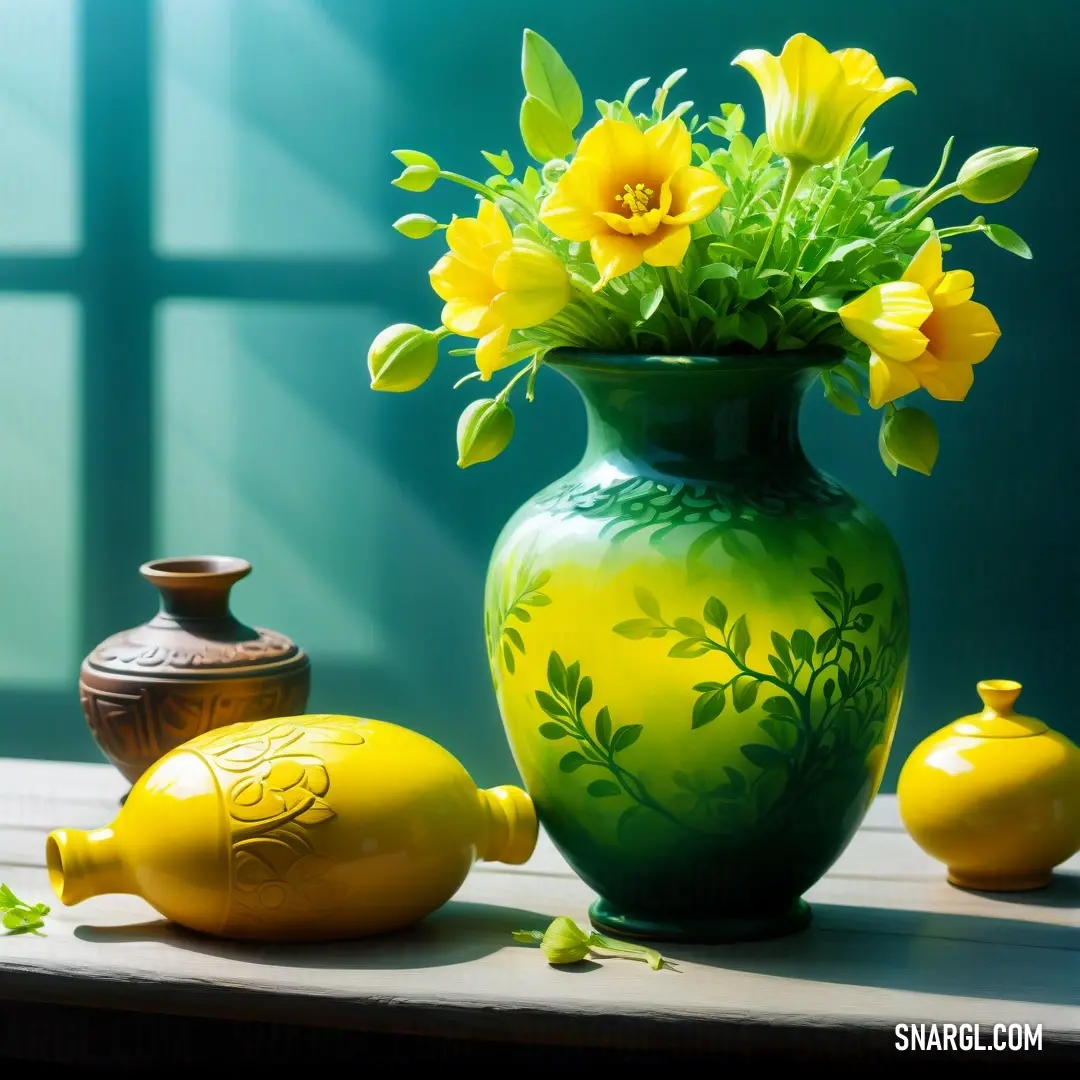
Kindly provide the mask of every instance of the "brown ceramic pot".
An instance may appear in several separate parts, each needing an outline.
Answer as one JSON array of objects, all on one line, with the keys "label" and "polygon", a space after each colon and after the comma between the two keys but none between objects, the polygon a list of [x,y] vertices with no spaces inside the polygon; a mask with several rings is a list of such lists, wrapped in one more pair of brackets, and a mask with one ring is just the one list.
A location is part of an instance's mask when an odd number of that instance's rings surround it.
[{"label": "brown ceramic pot", "polygon": [[238,722],[305,714],[310,685],[309,658],[289,639],[275,632],[242,624],[230,613],[229,596],[232,586],[252,571],[249,563],[237,558],[191,557],[159,560],[144,564],[139,572],[160,591],[160,612],[147,624],[110,636],[83,661],[80,674],[80,695],[85,717],[99,747],[132,784],[156,761],[177,746],[209,730]]}]

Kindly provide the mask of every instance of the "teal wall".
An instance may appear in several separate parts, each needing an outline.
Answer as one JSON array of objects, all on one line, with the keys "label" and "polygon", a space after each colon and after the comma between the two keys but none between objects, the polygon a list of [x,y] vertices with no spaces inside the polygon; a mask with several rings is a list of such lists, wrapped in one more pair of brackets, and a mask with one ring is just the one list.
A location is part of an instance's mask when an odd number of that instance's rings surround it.
[{"label": "teal wall", "polygon": [[[366,714],[411,725],[444,743],[486,784],[514,776],[489,685],[481,631],[482,584],[491,543],[517,504],[578,460],[584,423],[572,389],[546,372],[508,455],[463,473],[454,466],[454,422],[470,391],[451,392],[457,360],[411,396],[370,393],[363,359],[370,337],[389,321],[437,322],[439,306],[425,281],[443,241],[407,242],[388,227],[401,212],[467,213],[468,197],[448,186],[414,197],[390,187],[395,147],[426,149],[447,167],[484,176],[480,148],[525,157],[516,138],[521,28],[529,25],[556,43],[591,99],[617,96],[633,78],[690,68],[679,89],[711,112],[724,100],[744,101],[753,131],[763,119],[754,83],[728,61],[745,46],[778,50],[788,35],[803,29],[835,48],[853,44],[875,51],[885,72],[911,77],[920,93],[898,97],[870,121],[872,148],[895,145],[894,172],[904,182],[929,179],[947,136],[957,135],[955,163],[987,144],[1035,144],[1042,153],[1028,186],[999,216],[1032,244],[1036,261],[1025,264],[979,238],[961,238],[952,255],[976,274],[978,298],[994,309],[1004,334],[965,405],[931,405],[944,443],[935,476],[889,475],[876,458],[876,416],[842,417],[814,395],[803,414],[810,455],[872,505],[893,529],[908,564],[914,606],[912,667],[887,787],[917,739],[976,704],[974,682],[990,676],[1022,680],[1024,706],[1080,740],[1073,679],[1078,592],[1075,334],[1077,42],[1080,10],[1068,3],[912,0],[901,6],[848,3],[534,0],[0,0],[0,715],[0,754],[102,760],[82,723],[76,689],[79,658],[106,634],[150,617],[156,600],[136,571],[146,557],[211,552],[248,557],[256,571],[233,594],[239,617],[288,632],[314,656],[313,709]],[[970,208],[953,204],[942,218],[959,222]]]}]

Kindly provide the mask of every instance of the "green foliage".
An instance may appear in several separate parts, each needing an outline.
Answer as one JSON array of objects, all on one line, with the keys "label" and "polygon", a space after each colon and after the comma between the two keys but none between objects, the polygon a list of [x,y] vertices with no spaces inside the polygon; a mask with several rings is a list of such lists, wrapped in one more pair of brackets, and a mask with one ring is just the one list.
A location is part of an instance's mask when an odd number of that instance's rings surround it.
[{"label": "green foliage", "polygon": [[[721,663],[715,679],[696,683],[690,726],[693,731],[719,720],[729,701],[736,713],[748,711],[761,699],[758,727],[769,741],[742,744],[740,756],[761,773],[752,784],[734,767],[725,765],[725,780],[720,784],[677,771],[671,779],[713,817],[728,813],[715,803],[753,800],[753,812],[758,819],[794,802],[814,780],[834,769],[858,771],[883,731],[891,691],[903,656],[907,627],[900,605],[892,603],[888,629],[879,626],[876,605],[885,591],[879,582],[858,587],[849,582],[840,563],[832,556],[811,571],[819,587],[810,594],[830,625],[815,639],[807,629],[796,629],[789,638],[773,630],[769,635],[768,668],[753,665],[748,658],[753,638],[746,615],[739,616],[728,629],[728,607],[717,597],[708,598],[701,616],[714,630],[706,631],[701,621],[683,616],[666,621],[652,594],[638,588],[636,602],[646,618],[628,621],[647,624],[649,632],[626,634],[627,621],[614,626],[615,633],[638,639],[655,636],[679,638],[668,650],[669,657],[691,660],[708,656]],[[864,638],[877,628],[877,650],[871,650]]]},{"label": "green foliage", "polygon": [[[1032,250],[1011,228],[979,219],[967,225],[939,227],[929,213],[954,197],[977,203],[1000,203],[1015,194],[1025,182],[1039,151],[1029,147],[992,147],[968,157],[952,183],[942,183],[954,141],[949,138],[935,174],[924,184],[904,183],[891,174],[896,161],[892,146],[873,151],[866,141],[855,144],[834,162],[797,171],[774,153],[766,135],[748,135],[743,105],[728,101],[701,120],[688,100],[669,107],[669,97],[686,70],[673,71],[654,92],[650,108],[641,101],[650,78],[636,78],[619,100],[596,99],[594,119],[632,123],[642,132],[666,119],[680,116],[691,134],[691,164],[714,174],[726,188],[718,207],[691,226],[688,250],[677,268],[641,265],[597,288],[600,276],[587,242],[565,240],[539,221],[540,208],[558,185],[578,146],[579,126],[588,122],[579,83],[553,45],[528,28],[522,42],[521,69],[524,94],[519,114],[522,144],[536,163],[517,176],[509,152],[480,152],[496,174],[483,181],[446,171],[429,155],[411,149],[393,152],[405,169],[391,183],[409,192],[425,192],[439,179],[456,183],[498,206],[516,238],[526,238],[555,252],[566,267],[573,289],[571,301],[545,324],[512,331],[505,367],[530,361],[529,400],[537,366],[548,350],[561,347],[675,355],[773,354],[821,347],[848,354],[844,367],[821,375],[824,397],[840,412],[857,416],[866,397],[869,350],[848,332],[839,313],[844,305],[875,286],[900,279],[918,248],[936,231],[942,239],[979,231],[1001,249],[1028,260]],[[441,227],[425,214],[401,217],[394,226],[407,237],[421,238]],[[888,468],[907,463],[888,449],[885,430],[878,443]],[[512,419],[507,410],[498,413],[507,430]]]},{"label": "green foliage", "polygon": [[28,905],[16,897],[8,886],[0,884],[0,912],[2,912],[2,923],[8,934],[32,933],[38,936],[44,936],[40,932],[44,924],[44,919],[51,911],[50,907],[44,904]]}]

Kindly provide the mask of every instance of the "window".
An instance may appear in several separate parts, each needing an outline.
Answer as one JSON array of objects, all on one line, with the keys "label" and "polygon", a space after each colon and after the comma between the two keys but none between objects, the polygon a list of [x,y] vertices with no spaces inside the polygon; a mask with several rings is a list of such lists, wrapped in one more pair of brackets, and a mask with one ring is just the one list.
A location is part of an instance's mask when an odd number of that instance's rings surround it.
[{"label": "window", "polygon": [[1,753],[100,759],[79,717],[75,678],[80,658],[106,635],[147,620],[157,601],[137,570],[146,557],[210,552],[248,557],[255,571],[233,597],[239,617],[289,633],[318,659],[324,689],[384,660],[377,623],[365,613],[382,587],[366,546],[379,543],[378,524],[351,493],[362,487],[393,499],[392,486],[365,454],[363,345],[387,320],[391,232],[371,223],[362,193],[385,178],[370,145],[379,121],[378,72],[363,48],[368,5],[307,0],[238,4],[183,0],[0,0],[0,372],[0,498],[6,513],[1,533],[0,708],[33,723],[6,725]]}]

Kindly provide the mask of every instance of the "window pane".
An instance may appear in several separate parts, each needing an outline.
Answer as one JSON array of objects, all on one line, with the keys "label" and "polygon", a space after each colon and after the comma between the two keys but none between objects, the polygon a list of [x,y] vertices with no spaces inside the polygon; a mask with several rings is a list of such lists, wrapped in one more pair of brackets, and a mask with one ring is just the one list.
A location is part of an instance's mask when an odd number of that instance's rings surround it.
[{"label": "window pane", "polygon": [[0,0],[0,161],[0,251],[69,251],[79,246],[78,180],[79,168],[75,0]]},{"label": "window pane", "polygon": [[382,649],[371,608],[378,569],[379,522],[370,515],[374,503],[362,493],[373,470],[364,449],[372,434],[363,416],[371,395],[359,343],[369,340],[379,313],[257,304],[174,302],[166,305],[159,318],[157,540],[160,556],[206,553],[242,556],[252,562],[254,573],[236,588],[237,617],[279,630],[326,660],[375,659]]},{"label": "window pane", "polygon": [[373,256],[387,250],[386,221],[372,221],[373,200],[364,193],[386,184],[386,158],[373,154],[386,106],[374,63],[365,46],[375,5],[346,0],[254,0],[245,4],[158,0],[156,12],[156,244],[163,253],[304,256]]},{"label": "window pane", "polygon": [[79,660],[79,558],[81,538],[78,396],[78,308],[67,298],[10,296],[0,297],[0,370],[4,373],[0,412],[0,613],[0,688],[72,689]]}]

